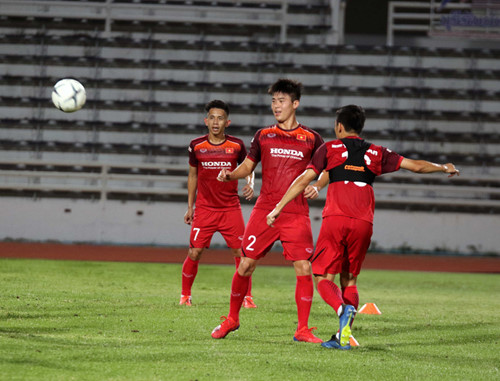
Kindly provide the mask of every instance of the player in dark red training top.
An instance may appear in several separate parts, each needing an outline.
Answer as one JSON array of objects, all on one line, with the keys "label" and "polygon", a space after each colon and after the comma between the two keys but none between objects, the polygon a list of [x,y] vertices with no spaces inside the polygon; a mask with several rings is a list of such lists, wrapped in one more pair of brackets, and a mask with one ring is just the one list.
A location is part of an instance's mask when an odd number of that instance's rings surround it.
[{"label": "player in dark red training top", "polygon": [[[371,239],[375,201],[372,184],[376,176],[403,168],[418,173],[445,172],[451,176],[460,174],[453,164],[436,164],[426,161],[405,158],[386,148],[369,143],[359,137],[365,122],[364,110],[360,106],[350,105],[338,110],[335,125],[336,140],[326,142],[317,150],[305,172],[297,178],[267,218],[268,226],[277,225],[282,217],[277,217],[286,210],[288,203],[293,201],[308,185],[314,178],[324,170],[328,171],[329,183],[326,202],[323,212],[323,220],[314,255],[311,259],[313,272],[319,294],[336,312],[340,319],[339,331],[328,341],[321,344],[326,348],[350,349],[351,326],[359,303],[359,298],[356,282]],[[341,291],[334,282],[335,274],[340,274]]]},{"label": "player in dark red training top", "polygon": [[[198,270],[199,261],[204,249],[209,247],[213,234],[218,231],[223,236],[235,259],[237,269],[241,258],[241,246],[244,230],[244,223],[238,193],[238,182],[222,183],[216,179],[221,169],[233,170],[246,158],[246,149],[243,142],[239,139],[225,134],[225,129],[230,125],[229,114],[229,106],[224,102],[217,99],[208,103],[205,108],[207,115],[204,120],[208,130],[208,134],[192,140],[189,147],[188,209],[184,217],[184,222],[191,225],[191,229],[189,251],[182,268],[182,291],[179,305],[191,305],[191,289]],[[247,176],[247,184],[243,189],[243,194],[249,201],[253,196],[253,172]],[[245,308],[255,308],[251,293],[251,285],[245,292]],[[196,198],[196,211],[194,207]]]},{"label": "player in dark red training top", "polygon": [[270,87],[268,92],[272,97],[272,109],[277,123],[258,131],[253,138],[249,154],[243,163],[235,171],[222,170],[218,177],[219,181],[230,181],[245,177],[254,170],[258,162],[262,162],[262,186],[260,195],[254,207],[246,227],[242,245],[242,260],[233,278],[231,291],[229,316],[212,332],[212,337],[218,339],[223,338],[230,332],[239,328],[239,314],[245,291],[259,259],[266,255],[277,239],[282,241],[285,259],[293,261],[297,279],[295,297],[298,313],[298,327],[293,338],[297,341],[321,342],[308,327],[308,321],[314,290],[309,259],[313,253],[313,242],[307,201],[303,195],[290,204],[283,213],[286,215],[274,229],[266,225],[266,216],[274,207],[296,177],[305,170],[310,158],[323,142],[319,134],[297,122],[296,113],[300,98],[302,84],[286,79],[280,79]]}]

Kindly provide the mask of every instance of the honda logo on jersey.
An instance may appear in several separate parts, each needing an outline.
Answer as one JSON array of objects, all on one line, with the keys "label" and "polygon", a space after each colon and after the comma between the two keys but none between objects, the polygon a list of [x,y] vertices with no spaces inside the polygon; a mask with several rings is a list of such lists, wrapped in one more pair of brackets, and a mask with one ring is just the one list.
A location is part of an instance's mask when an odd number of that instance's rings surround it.
[{"label": "honda logo on jersey", "polygon": [[298,159],[304,158],[304,156],[303,152],[296,150],[292,149],[278,148],[272,148],[271,147],[270,152],[272,156],[291,158]]},{"label": "honda logo on jersey", "polygon": [[227,161],[204,161],[200,164],[205,168],[224,168],[231,167],[231,163]]}]

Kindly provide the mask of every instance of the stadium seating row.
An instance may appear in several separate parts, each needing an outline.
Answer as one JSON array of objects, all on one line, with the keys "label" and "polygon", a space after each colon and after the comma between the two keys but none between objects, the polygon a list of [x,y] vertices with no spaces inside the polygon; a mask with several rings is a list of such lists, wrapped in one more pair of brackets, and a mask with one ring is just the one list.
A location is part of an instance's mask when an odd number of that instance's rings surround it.
[{"label": "stadium seating row", "polygon": [[[201,124],[193,125],[166,123],[138,122],[105,122],[101,120],[93,121],[78,121],[63,119],[31,119],[1,118],[0,123],[6,134],[13,136],[13,132],[6,132],[10,129],[17,131],[32,131],[36,128],[61,134],[67,133],[74,134],[95,131],[101,133],[136,134],[141,137],[145,134],[159,134],[174,138],[179,134],[192,136],[205,133],[205,126]],[[383,129],[374,129],[369,126],[363,134],[369,140],[421,141],[428,140],[441,144],[449,142],[450,144],[464,142],[475,144],[486,142],[493,144],[500,143],[500,131],[487,132],[481,131],[462,132],[458,131],[444,131],[436,129],[424,129],[420,128],[406,129],[393,129],[387,126]],[[246,126],[233,123],[230,129],[230,133],[246,138],[253,136],[262,125]],[[333,133],[331,128],[318,128],[314,128],[327,138]],[[187,141],[185,135],[183,143]]]},{"label": "stadium seating row", "polygon": [[[35,152],[41,154],[48,152],[66,153],[70,160],[72,154],[87,153],[95,155],[108,154],[115,154],[116,161],[120,161],[120,155],[134,155],[138,158],[145,157],[169,157],[173,156],[182,157],[187,161],[186,145],[179,142],[175,144],[162,143],[124,142],[95,142],[92,138],[80,141],[44,139],[37,140],[17,139],[7,139],[1,138],[0,143],[0,151]],[[444,144],[437,142],[431,143],[426,141],[394,143],[390,145],[382,141],[381,144],[391,147],[406,157],[417,159],[424,159],[439,162],[452,162],[464,166],[470,165],[474,166],[483,164],[491,167],[500,166],[500,157],[496,154],[499,150],[500,144],[484,144],[480,146],[474,143],[461,143],[462,150],[458,151],[455,144]],[[425,154],[419,147],[426,148]],[[165,140],[170,140],[167,135]]]},{"label": "stadium seating row", "polygon": [[363,56],[372,58],[377,56],[396,57],[409,57],[425,59],[427,57],[433,57],[438,59],[434,61],[439,65],[439,60],[444,58],[443,65],[447,63],[450,58],[471,59],[486,59],[490,60],[500,58],[500,49],[482,48],[450,48],[427,46],[396,46],[374,45],[336,45],[316,43],[296,42],[282,43],[251,40],[238,41],[236,40],[226,41],[219,39],[209,39],[209,37],[197,35],[184,38],[180,35],[159,38],[153,34],[135,37],[123,34],[109,37],[102,37],[98,34],[87,32],[75,33],[71,30],[63,35],[53,31],[49,33],[7,33],[0,35],[0,44],[10,44],[18,46],[27,45],[38,45],[42,44],[56,46],[115,48],[152,49],[159,50],[205,51],[274,53],[285,52],[293,54],[324,54],[352,56],[358,58]]},{"label": "stadium seating row", "polygon": [[81,68],[89,67],[93,68],[97,65],[104,68],[120,68],[169,70],[199,70],[231,72],[248,72],[286,73],[290,75],[304,74],[327,75],[350,75],[421,78],[421,77],[455,79],[498,80],[500,76],[500,69],[462,69],[427,67],[412,67],[380,65],[329,64],[316,64],[312,62],[308,64],[279,62],[260,60],[256,62],[225,62],[207,61],[203,59],[195,60],[163,59],[165,60],[149,58],[138,59],[122,58],[106,58],[95,56],[58,56],[54,55],[46,56],[23,54],[1,54],[0,63],[8,65],[31,65],[35,63],[43,63],[48,66],[57,66]]},{"label": "stadium seating row", "polygon": [[[490,100],[496,101],[500,99],[500,89],[457,89],[448,87],[444,88],[434,88],[426,86],[361,86],[309,85],[305,84],[305,94],[325,96],[338,95],[372,97],[382,97],[395,96],[399,98],[413,98],[424,97],[428,99],[469,99],[485,101]],[[101,79],[79,77],[78,80],[91,88],[111,89],[109,88],[140,90],[163,91],[190,91],[205,92],[215,89],[219,92],[245,94],[253,94],[262,89],[263,85],[259,83],[242,82],[238,83],[228,82],[186,81],[178,80],[156,79],[111,78]],[[2,75],[0,79],[0,85],[21,87],[45,86],[50,88],[58,79],[57,77],[39,76]]]},{"label": "stadium seating row", "polygon": [[[165,201],[186,199],[186,174],[171,174],[167,171],[179,171],[179,166],[156,164],[111,164],[91,162],[66,162],[31,160],[3,161],[0,167],[0,196],[55,197],[88,198],[98,200],[114,199],[161,200]],[[472,211],[481,211],[489,213],[500,213],[500,190],[485,181],[485,177],[476,177],[476,185],[444,182],[437,182],[435,176],[428,176],[428,183],[419,183],[377,182],[374,187],[379,206],[402,209]],[[324,202],[324,193],[315,204]],[[256,187],[260,189],[260,180],[256,179]]]},{"label": "stadium seating row", "polygon": [[[499,116],[498,111],[492,112],[461,110],[424,109],[412,109],[411,103],[408,107],[395,108],[365,107],[368,118],[396,119],[400,118],[417,120],[442,121],[498,121]],[[130,115],[138,112],[173,113],[199,113],[205,103],[163,102],[148,100],[117,100],[111,99],[101,100],[89,99],[86,106],[103,110],[123,110]],[[47,98],[2,96],[0,100],[0,107],[25,107],[30,109],[34,106],[51,107]],[[329,102],[322,107],[316,106],[303,106],[300,113],[304,117],[325,117],[326,125],[314,124],[321,128],[326,128],[331,125],[333,116],[338,106]],[[233,114],[246,115],[264,114],[268,112],[269,105],[259,103],[249,104],[232,104]],[[347,97],[343,104],[353,103]]]}]

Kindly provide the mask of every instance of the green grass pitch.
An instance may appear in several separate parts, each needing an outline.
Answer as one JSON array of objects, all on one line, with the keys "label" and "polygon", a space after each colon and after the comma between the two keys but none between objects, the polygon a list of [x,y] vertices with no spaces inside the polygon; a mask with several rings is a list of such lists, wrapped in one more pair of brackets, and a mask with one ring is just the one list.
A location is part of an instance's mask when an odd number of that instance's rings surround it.
[{"label": "green grass pitch", "polygon": [[[259,308],[252,310],[242,310],[240,330],[223,340],[212,340],[210,333],[228,311],[230,284],[234,268],[230,266],[201,265],[193,290],[192,308],[178,306],[181,264],[168,264],[53,261],[1,259],[0,267],[0,380],[324,380],[328,379],[363,380],[485,380],[500,379],[500,279],[498,275],[373,271],[363,271],[359,278],[360,304],[375,302],[383,315],[357,315],[352,331],[361,346],[350,351],[326,350],[317,344],[297,343],[292,340],[297,321],[294,297],[295,276],[292,267],[258,267],[254,275],[254,298]],[[318,326],[316,334],[326,341],[338,327],[338,319],[315,291],[309,326]]]}]

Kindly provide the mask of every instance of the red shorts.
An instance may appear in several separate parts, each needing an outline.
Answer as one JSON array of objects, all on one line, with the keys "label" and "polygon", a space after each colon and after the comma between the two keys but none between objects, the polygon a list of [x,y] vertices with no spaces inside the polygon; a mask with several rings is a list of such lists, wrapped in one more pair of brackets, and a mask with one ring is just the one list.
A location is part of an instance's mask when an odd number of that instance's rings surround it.
[{"label": "red shorts", "polygon": [[313,251],[313,243],[310,220],[308,216],[294,213],[281,213],[274,223],[274,227],[267,226],[267,215],[271,212],[267,210],[254,208],[250,216],[248,223],[246,227],[242,245],[242,255],[257,260],[265,256],[269,251],[277,240],[281,240],[284,250],[283,254],[286,259],[291,261],[304,260],[308,260],[312,257]]},{"label": "red shorts", "polygon": [[195,209],[193,220],[191,225],[190,244],[190,248],[208,248],[215,232],[220,232],[227,244],[229,248],[240,249],[244,231],[244,222],[241,209],[237,209],[225,211],[213,211],[205,209]]},{"label": "red shorts", "polygon": [[344,272],[352,273],[354,276],[358,276],[367,251],[370,244],[373,228],[372,224],[363,220],[341,216],[328,216],[323,219],[314,255],[311,261],[313,274],[317,275],[332,274],[338,274]]}]

